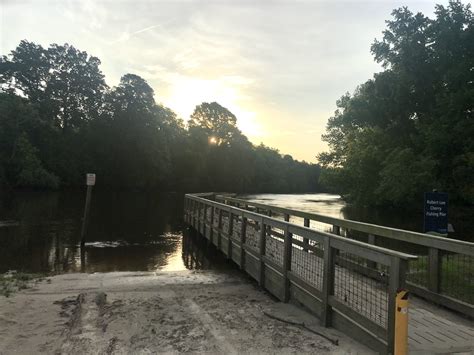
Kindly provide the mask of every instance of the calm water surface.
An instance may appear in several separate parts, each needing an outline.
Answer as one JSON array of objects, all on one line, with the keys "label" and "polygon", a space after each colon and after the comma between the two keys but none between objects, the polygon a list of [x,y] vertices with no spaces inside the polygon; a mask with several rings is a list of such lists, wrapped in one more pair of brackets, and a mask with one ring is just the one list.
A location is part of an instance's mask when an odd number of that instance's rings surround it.
[{"label": "calm water surface", "polygon": [[26,192],[2,197],[0,207],[0,221],[16,221],[18,226],[0,227],[0,272],[11,270],[20,270],[28,272],[53,272],[58,273],[75,272],[143,271],[166,270],[183,270],[187,268],[211,268],[219,263],[211,263],[208,254],[201,252],[206,248],[185,233],[183,238],[184,225],[182,219],[184,195],[178,194],[169,194],[133,192],[93,192],[89,225],[85,249],[80,249],[80,233],[85,195],[84,191],[69,191],[67,192]]},{"label": "calm water surface", "polygon": [[[319,194],[264,194],[246,195],[242,197],[255,202],[264,203],[277,206],[336,217],[397,228],[419,232],[423,232],[423,206],[420,202],[420,208],[418,212],[409,211],[401,209],[389,208],[364,208],[351,206],[347,205],[338,195],[321,193]],[[474,217],[472,209],[466,207],[462,208],[450,207],[449,216],[449,222],[454,226],[455,232],[450,234],[450,237],[470,241],[474,241]],[[295,219],[294,222],[303,222]]]},{"label": "calm water surface", "polygon": [[[183,195],[146,192],[119,192],[93,191],[90,221],[85,249],[80,249],[80,232],[85,196],[84,191],[65,191],[61,192],[24,192],[0,197],[0,225],[6,221],[14,221],[19,225],[0,228],[0,272],[19,270],[30,272],[52,272],[56,273],[79,272],[140,271],[202,269],[227,267],[223,260],[203,242],[189,236],[182,219],[183,209]],[[419,231],[422,227],[422,215],[407,214],[402,211],[375,211],[348,208],[338,195],[324,194],[281,195],[262,194],[245,196],[251,200],[294,209]],[[472,230],[472,220],[462,216],[455,224],[462,231]],[[460,233],[464,237],[471,235]]]}]

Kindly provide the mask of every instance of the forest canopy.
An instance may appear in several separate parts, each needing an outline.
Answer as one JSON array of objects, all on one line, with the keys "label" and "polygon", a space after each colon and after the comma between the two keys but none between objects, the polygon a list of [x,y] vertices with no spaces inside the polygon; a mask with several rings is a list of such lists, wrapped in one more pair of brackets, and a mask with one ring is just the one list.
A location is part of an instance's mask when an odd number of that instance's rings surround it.
[{"label": "forest canopy", "polygon": [[255,147],[237,127],[237,117],[224,107],[215,102],[198,104],[187,125],[171,110],[155,102],[155,92],[142,77],[132,74],[125,74],[117,87],[108,87],[100,68],[100,60],[68,44],[61,45],[53,44],[46,48],[34,43],[24,40],[8,55],[0,58],[0,186],[16,188],[53,188],[84,185],[85,173],[96,172],[99,185],[121,188],[157,189],[167,191],[299,192],[318,191],[319,165],[296,161],[289,155],[281,155],[277,150],[261,145]]},{"label": "forest canopy", "polygon": [[323,137],[331,149],[317,157],[324,168],[320,180],[343,194],[348,200],[359,204],[374,205],[407,205],[420,203],[424,191],[436,190],[449,192],[451,201],[474,204],[474,126],[473,122],[474,104],[474,25],[470,6],[452,0],[447,7],[437,4],[433,20],[420,13],[414,14],[405,7],[394,11],[381,40],[376,40],[370,49],[375,59],[385,69],[358,87],[352,95],[346,93],[337,103],[337,109],[333,117],[329,119],[326,133]]}]

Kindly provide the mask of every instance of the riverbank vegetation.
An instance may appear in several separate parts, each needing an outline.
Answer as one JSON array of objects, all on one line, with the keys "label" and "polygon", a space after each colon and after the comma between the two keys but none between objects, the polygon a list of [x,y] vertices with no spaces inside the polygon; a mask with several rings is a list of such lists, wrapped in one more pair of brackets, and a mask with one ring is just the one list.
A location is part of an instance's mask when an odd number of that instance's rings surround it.
[{"label": "riverbank vegetation", "polygon": [[342,192],[349,201],[369,205],[419,206],[424,192],[436,189],[450,193],[450,200],[457,203],[474,204],[474,122],[474,18],[469,5],[456,1],[451,1],[448,6],[436,5],[435,18],[431,19],[420,13],[414,14],[405,7],[394,11],[381,40],[376,40],[370,49],[377,63],[381,63],[384,70],[359,86],[353,94],[345,94],[337,103],[337,110],[327,123],[327,133],[322,137],[329,143],[330,151],[319,155],[319,161],[325,168],[320,179],[335,191]]},{"label": "riverbank vegetation", "polygon": [[49,48],[24,40],[7,56],[1,57],[0,65],[0,186],[16,188],[53,188],[84,185],[85,173],[93,172],[98,175],[98,185],[119,188],[157,189],[167,191],[299,192],[319,191],[320,166],[294,160],[290,155],[282,155],[276,150],[263,145],[254,146],[237,127],[237,117],[224,107],[215,102],[198,105],[187,124],[173,112],[155,101],[155,92],[142,77],[132,74],[125,74],[117,87],[108,87],[100,68],[100,60],[68,44],[62,45],[52,44]]}]

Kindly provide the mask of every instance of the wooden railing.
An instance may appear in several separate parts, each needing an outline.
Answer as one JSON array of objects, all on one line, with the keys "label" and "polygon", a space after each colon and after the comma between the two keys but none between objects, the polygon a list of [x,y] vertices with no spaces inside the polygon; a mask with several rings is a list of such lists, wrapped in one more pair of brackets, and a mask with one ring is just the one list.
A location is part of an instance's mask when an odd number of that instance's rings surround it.
[{"label": "wooden railing", "polygon": [[418,257],[412,255],[387,249],[302,226],[289,222],[289,217],[284,221],[259,213],[216,201],[214,194],[202,194],[198,196],[189,194],[185,196],[184,215],[185,221],[256,280],[263,287],[285,303],[291,300],[302,304],[319,316],[323,325],[335,327],[381,353],[393,353],[395,332],[395,299],[398,291],[404,287],[408,262]]},{"label": "wooden railing", "polygon": [[407,284],[411,292],[419,296],[468,316],[474,319],[474,243],[431,235],[333,217],[258,203],[223,195],[217,195],[216,200],[223,203],[281,218],[288,220],[300,219],[303,225],[313,228],[325,229],[331,233],[357,239],[369,244],[383,246],[394,250],[405,251],[420,256],[417,260],[410,261],[407,277]]}]

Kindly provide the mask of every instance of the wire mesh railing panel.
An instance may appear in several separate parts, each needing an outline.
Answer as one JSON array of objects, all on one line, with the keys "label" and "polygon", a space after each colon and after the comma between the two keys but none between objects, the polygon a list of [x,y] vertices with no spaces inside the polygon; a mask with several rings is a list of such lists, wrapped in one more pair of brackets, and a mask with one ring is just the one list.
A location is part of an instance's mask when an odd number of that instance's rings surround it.
[{"label": "wire mesh railing panel", "polygon": [[[339,256],[337,259],[335,269],[334,294],[339,301],[354,310],[368,319],[384,328],[387,328],[388,302],[389,295],[388,290],[388,279],[387,275],[383,275],[383,277],[377,278],[368,277],[366,272],[359,267],[362,265],[367,265],[367,259],[348,253],[344,253],[343,257]],[[373,270],[375,275],[379,270]]]},{"label": "wire mesh railing panel", "polygon": [[272,234],[273,233],[277,233],[283,235],[283,230],[272,227],[271,233],[266,232],[265,249],[265,256],[278,265],[283,266],[284,245],[284,241],[283,239]]},{"label": "wire mesh railing panel", "polygon": [[461,254],[446,254],[441,256],[440,275],[440,292],[444,294],[458,299],[467,303],[474,304],[474,256],[472,256]]},{"label": "wire mesh railing panel", "polygon": [[227,234],[229,226],[229,216],[228,212],[224,212],[223,210],[221,225],[221,231],[225,234]]},{"label": "wire mesh railing panel", "polygon": [[246,233],[245,244],[253,249],[257,251],[259,250],[260,236],[260,225],[259,225],[254,221],[248,220],[246,228]]},{"label": "wire mesh railing panel", "polygon": [[231,239],[235,241],[240,241],[241,239],[242,218],[241,216],[240,216],[234,216],[233,223],[233,225]]},{"label": "wire mesh railing panel", "polygon": [[295,245],[292,249],[291,266],[291,271],[299,277],[317,289],[322,291],[323,280],[324,262],[323,258],[319,255],[312,251],[306,251],[301,247]]}]

